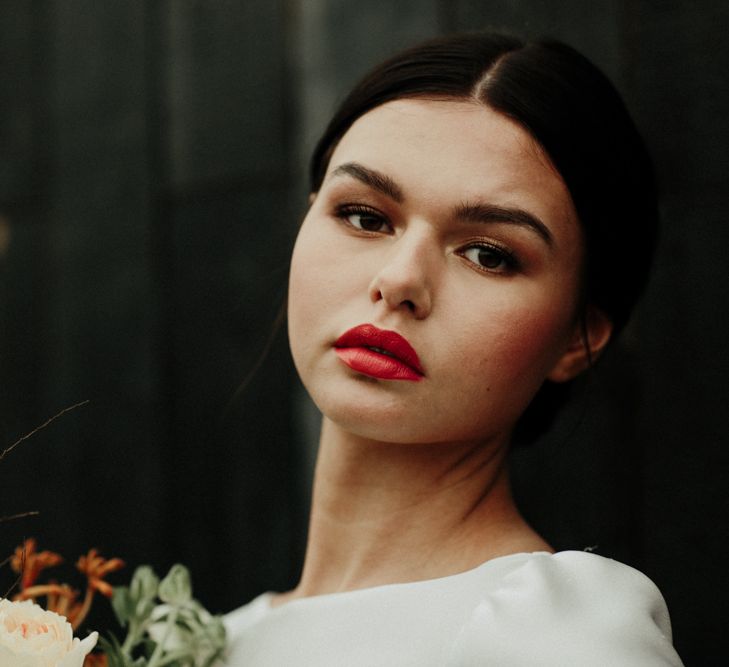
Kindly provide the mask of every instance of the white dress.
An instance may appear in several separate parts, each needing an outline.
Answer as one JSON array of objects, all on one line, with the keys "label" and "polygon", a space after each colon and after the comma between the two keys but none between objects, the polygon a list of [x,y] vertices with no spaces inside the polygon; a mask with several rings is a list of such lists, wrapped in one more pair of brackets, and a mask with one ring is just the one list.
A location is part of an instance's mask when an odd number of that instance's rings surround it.
[{"label": "white dress", "polygon": [[226,663],[230,667],[516,667],[620,666],[625,667],[682,666],[671,642],[671,627],[665,603],[657,587],[643,573],[617,562],[591,553],[569,551],[557,553],[522,553],[493,559],[472,570],[442,578],[297,599],[272,609],[269,592],[225,616],[230,643]]}]

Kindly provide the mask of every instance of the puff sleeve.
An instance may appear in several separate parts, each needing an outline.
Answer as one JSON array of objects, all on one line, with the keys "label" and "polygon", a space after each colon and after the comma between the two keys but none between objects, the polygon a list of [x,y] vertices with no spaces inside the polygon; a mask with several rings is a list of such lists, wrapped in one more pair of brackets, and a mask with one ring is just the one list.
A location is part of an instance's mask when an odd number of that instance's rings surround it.
[{"label": "puff sleeve", "polygon": [[449,667],[520,666],[660,667],[681,666],[682,662],[672,646],[669,616],[664,600],[653,582],[637,570],[607,558],[584,552],[568,551],[552,555],[544,554],[530,559],[504,577],[498,587],[486,595],[476,606],[455,641]]}]

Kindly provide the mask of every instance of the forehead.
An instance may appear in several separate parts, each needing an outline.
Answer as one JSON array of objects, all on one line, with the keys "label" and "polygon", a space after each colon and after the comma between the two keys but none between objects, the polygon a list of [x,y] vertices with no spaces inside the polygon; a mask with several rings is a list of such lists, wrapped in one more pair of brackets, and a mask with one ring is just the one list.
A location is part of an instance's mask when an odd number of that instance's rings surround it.
[{"label": "forehead", "polygon": [[542,218],[577,221],[570,195],[562,179],[539,144],[524,128],[504,115],[477,101],[404,99],[386,103],[361,116],[341,139],[328,166],[328,176],[339,164],[354,161],[384,172],[400,184],[406,194],[432,201],[458,203],[463,200],[487,200],[495,204],[527,207]]}]

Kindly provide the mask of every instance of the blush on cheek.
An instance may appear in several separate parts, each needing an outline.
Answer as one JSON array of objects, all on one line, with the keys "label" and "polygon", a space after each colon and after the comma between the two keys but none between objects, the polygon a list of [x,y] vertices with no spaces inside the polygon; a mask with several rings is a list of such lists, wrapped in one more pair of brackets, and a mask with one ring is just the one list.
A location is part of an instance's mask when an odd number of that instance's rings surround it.
[{"label": "blush on cheek", "polygon": [[565,352],[571,339],[572,323],[566,323],[563,318],[556,320],[549,314],[544,313],[541,317],[532,317],[520,327],[521,334],[518,340],[518,347],[513,361],[514,367],[519,373],[531,373],[535,375],[536,384],[535,390],[541,385],[555,365]]},{"label": "blush on cheek", "polygon": [[478,354],[463,354],[463,363],[475,366],[486,377],[497,378],[501,381],[509,383],[511,391],[518,391],[523,384],[526,392],[536,391],[551,369],[564,352],[572,326],[566,313],[553,308],[548,309],[518,308],[511,307],[507,311],[493,312],[487,330],[482,328],[468,337],[470,344],[464,345],[464,350],[473,350],[473,343],[481,341]]}]

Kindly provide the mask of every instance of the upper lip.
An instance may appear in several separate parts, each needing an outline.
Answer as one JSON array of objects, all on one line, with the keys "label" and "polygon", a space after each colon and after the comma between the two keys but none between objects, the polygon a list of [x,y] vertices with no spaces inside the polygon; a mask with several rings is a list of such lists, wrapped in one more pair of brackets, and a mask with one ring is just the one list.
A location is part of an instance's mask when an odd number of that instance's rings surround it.
[{"label": "upper lip", "polygon": [[366,347],[381,351],[396,358],[421,374],[424,374],[417,354],[408,341],[401,335],[394,331],[380,329],[372,324],[363,324],[352,328],[341,335],[334,343],[334,347]]}]

